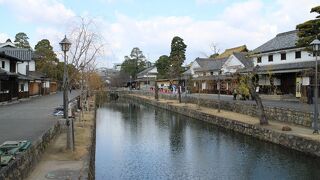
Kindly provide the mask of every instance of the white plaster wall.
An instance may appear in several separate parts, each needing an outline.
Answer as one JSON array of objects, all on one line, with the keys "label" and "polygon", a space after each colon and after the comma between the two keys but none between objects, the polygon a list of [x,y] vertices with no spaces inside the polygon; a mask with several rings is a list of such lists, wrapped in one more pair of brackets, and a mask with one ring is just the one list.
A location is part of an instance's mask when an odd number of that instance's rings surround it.
[{"label": "white plaster wall", "polygon": [[228,59],[222,67],[222,69],[221,69],[223,74],[230,73],[234,73],[239,69],[244,67],[244,66],[241,62],[241,61],[237,59],[234,55],[233,55],[228,58]]},{"label": "white plaster wall", "polygon": [[29,70],[31,71],[35,71],[35,61],[33,60],[29,62]]},{"label": "white plaster wall", "polygon": [[18,73],[20,73],[24,75],[26,75],[26,67],[28,64],[26,61],[22,63],[20,61],[18,64]]},{"label": "white plaster wall", "polygon": [[147,75],[147,74],[142,77],[149,78],[156,78],[158,76],[154,75],[149,75],[151,74]]},{"label": "white plaster wall", "polygon": [[[316,58],[309,54],[311,53],[305,51],[301,51],[301,58],[297,59],[295,57],[295,50],[292,50],[288,51],[283,51],[275,52],[267,54],[264,54],[260,57],[262,57],[262,61],[261,63],[257,63],[257,57],[253,57],[254,65],[264,66],[262,65],[272,65],[288,63],[304,62],[309,61],[314,61],[315,59]],[[286,52],[286,60],[281,60],[281,54],[282,52]],[[268,55],[272,55],[271,54],[273,55],[273,62],[269,62],[268,59]]]},{"label": "white plaster wall", "polygon": [[207,84],[208,83],[204,82],[202,84],[202,90],[207,89]]},{"label": "white plaster wall", "polygon": [[45,81],[43,84],[43,88],[49,88],[50,86],[50,82],[49,81]]},{"label": "white plaster wall", "polygon": [[157,73],[157,68],[155,67],[148,72],[150,73]]},{"label": "white plaster wall", "polygon": [[[29,86],[28,81],[19,81],[19,85],[18,89],[19,87],[19,92],[28,92],[29,91],[28,86]],[[25,85],[24,86],[24,91],[21,91],[20,86],[21,88],[21,84]]]},{"label": "white plaster wall", "polygon": [[195,74],[194,69],[196,68],[200,68],[200,65],[195,61],[194,61],[191,66],[190,69],[191,71],[191,75],[194,75]]},{"label": "white plaster wall", "polygon": [[2,68],[2,61],[5,61],[5,66],[4,70],[6,71],[10,71],[10,66],[9,68],[10,64],[10,61],[6,59],[2,58],[0,58],[0,68]]}]

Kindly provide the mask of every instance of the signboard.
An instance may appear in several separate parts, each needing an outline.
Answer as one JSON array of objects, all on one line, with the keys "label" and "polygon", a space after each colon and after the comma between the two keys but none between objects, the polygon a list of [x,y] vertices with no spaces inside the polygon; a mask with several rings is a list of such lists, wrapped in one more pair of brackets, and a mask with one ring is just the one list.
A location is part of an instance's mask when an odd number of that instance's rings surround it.
[{"label": "signboard", "polygon": [[310,85],[310,77],[302,77],[302,85],[306,86]]},{"label": "signboard", "polygon": [[301,77],[297,77],[296,80],[296,97],[301,97],[301,93],[302,79]]}]

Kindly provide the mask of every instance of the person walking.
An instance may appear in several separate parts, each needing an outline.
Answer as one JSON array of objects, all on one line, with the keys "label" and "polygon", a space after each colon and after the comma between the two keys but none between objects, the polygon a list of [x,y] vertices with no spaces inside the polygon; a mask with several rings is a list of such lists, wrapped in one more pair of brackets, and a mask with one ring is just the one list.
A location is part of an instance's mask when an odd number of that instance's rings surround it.
[{"label": "person walking", "polygon": [[312,89],[310,85],[308,85],[307,88],[307,104],[313,104],[313,94]]},{"label": "person walking", "polygon": [[236,100],[237,96],[237,91],[235,87],[233,90],[233,100]]}]

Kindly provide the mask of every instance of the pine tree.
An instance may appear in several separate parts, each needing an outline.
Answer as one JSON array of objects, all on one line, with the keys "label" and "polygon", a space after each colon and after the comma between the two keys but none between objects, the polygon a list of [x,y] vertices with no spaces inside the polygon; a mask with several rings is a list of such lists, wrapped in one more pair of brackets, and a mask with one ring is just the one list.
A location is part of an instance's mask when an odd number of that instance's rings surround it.
[{"label": "pine tree", "polygon": [[20,48],[24,48],[31,49],[30,45],[28,41],[29,38],[28,37],[24,32],[20,32],[16,34],[15,39],[14,41],[16,46]]}]

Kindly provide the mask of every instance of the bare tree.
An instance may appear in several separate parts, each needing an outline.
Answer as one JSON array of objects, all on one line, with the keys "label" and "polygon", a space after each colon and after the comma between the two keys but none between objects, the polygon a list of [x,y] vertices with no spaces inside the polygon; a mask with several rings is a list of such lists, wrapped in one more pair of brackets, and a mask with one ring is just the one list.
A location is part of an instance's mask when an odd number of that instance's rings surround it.
[{"label": "bare tree", "polygon": [[[69,72],[70,76],[69,80],[71,79],[75,80],[80,79],[80,82],[78,82],[81,86],[81,101],[85,101],[86,96],[84,96],[84,84],[88,82],[88,80],[83,74],[88,73],[94,70],[95,64],[96,59],[103,54],[103,49],[104,45],[102,41],[102,36],[98,33],[98,29],[95,24],[93,19],[87,19],[80,16],[75,23],[71,31],[70,38],[72,45],[70,51],[71,57],[69,58],[69,62],[75,70],[74,72],[70,73]],[[91,89],[87,89],[88,92]],[[82,108],[83,106],[82,102],[81,104]],[[89,86],[85,87],[89,88]]]},{"label": "bare tree", "polygon": [[210,48],[212,53],[209,57],[212,58],[214,58],[219,55],[220,51],[219,47],[218,49],[218,44],[213,42],[210,44]]},{"label": "bare tree", "polygon": [[217,43],[212,42],[209,46],[210,50],[210,54],[208,56],[208,54],[204,52],[200,52],[201,55],[207,58],[214,58],[218,56],[220,52],[220,50]]}]

